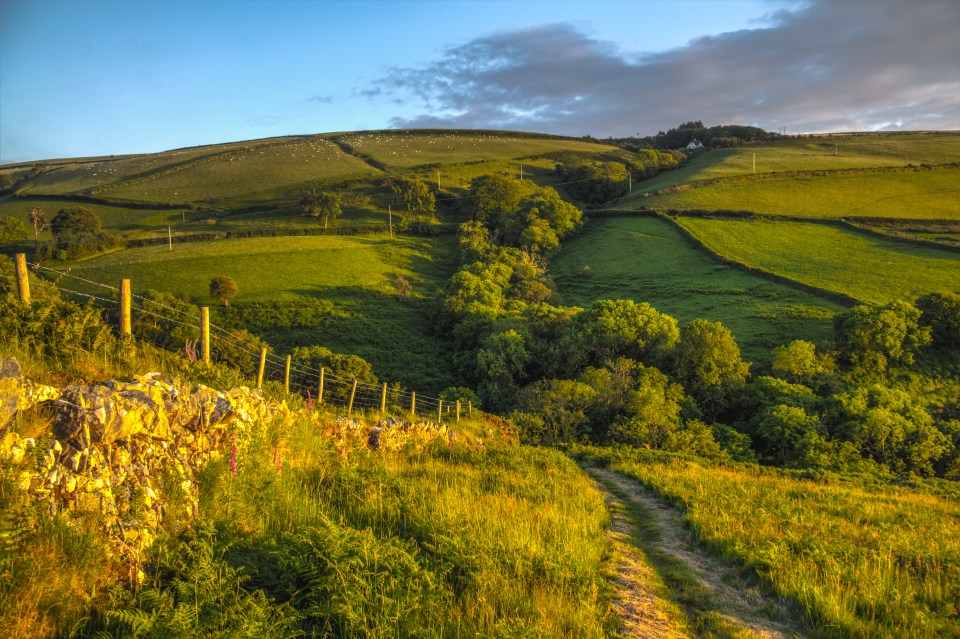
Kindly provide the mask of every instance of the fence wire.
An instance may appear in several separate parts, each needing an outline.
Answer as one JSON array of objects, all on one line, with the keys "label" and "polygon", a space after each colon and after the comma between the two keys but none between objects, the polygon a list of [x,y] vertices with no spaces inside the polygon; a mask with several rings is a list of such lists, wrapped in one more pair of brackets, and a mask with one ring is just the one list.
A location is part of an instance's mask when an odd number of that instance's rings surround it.
[{"label": "fence wire", "polygon": [[[290,358],[288,369],[287,356],[267,352],[263,360],[263,382],[286,383],[288,392],[314,401],[316,405],[345,408],[349,411],[382,411],[441,420],[455,412],[456,403],[436,397],[424,396],[390,383],[374,384],[337,375],[329,370]],[[201,347],[202,321],[199,309],[189,311],[177,308],[131,291],[130,298],[131,315],[142,324],[148,323],[156,333],[152,338],[141,330],[136,338],[162,349],[179,352],[194,361],[202,359]],[[103,312],[111,314],[120,312],[119,288],[38,264],[30,264],[33,270],[62,294],[72,299],[96,302]],[[244,339],[234,330],[209,322],[210,362],[237,364],[231,350],[244,353],[253,363],[249,370],[239,369],[243,375],[258,378],[261,362],[261,344]],[[117,297],[108,298],[61,284],[66,279],[115,292]],[[173,343],[174,337],[168,333],[175,327],[182,329],[186,335],[181,345]],[[460,410],[491,416],[475,407],[462,405]],[[158,339],[161,333],[168,339]],[[321,376],[324,382],[321,396]]]}]

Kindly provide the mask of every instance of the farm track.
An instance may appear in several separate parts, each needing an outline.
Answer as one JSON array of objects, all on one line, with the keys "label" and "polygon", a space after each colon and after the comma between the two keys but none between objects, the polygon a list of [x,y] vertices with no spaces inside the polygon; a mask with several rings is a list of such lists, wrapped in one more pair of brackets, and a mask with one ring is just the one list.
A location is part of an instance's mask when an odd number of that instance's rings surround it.
[{"label": "farm track", "polygon": [[[663,639],[687,636],[662,614],[666,603],[655,594],[650,582],[652,568],[641,558],[645,555],[662,558],[659,563],[678,564],[696,580],[697,584],[708,591],[712,610],[737,630],[736,637],[751,636],[760,639],[791,639],[804,637],[800,629],[784,621],[788,616],[784,603],[745,582],[736,568],[720,562],[692,544],[681,515],[677,510],[666,505],[639,483],[609,469],[590,467],[585,469],[607,494],[608,503],[619,500],[640,511],[653,525],[653,531],[631,535],[631,531],[638,529],[638,523],[614,509],[612,534],[618,557],[615,603],[614,608],[621,617],[624,636]],[[691,624],[695,629],[699,624],[691,618]],[[639,540],[640,549],[632,547]]]}]

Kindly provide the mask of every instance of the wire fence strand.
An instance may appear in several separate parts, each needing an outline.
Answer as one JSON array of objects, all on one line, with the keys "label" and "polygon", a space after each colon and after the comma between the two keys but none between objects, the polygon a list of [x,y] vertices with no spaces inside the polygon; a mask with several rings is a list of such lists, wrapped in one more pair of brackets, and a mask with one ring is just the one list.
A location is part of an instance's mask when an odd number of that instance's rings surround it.
[{"label": "wire fence strand", "polygon": [[[398,383],[380,382],[375,384],[337,374],[333,371],[291,358],[288,366],[286,357],[268,351],[262,361],[264,382],[286,383],[290,392],[329,407],[338,407],[358,412],[385,411],[442,421],[455,410],[455,401],[417,394],[402,388]],[[201,313],[176,308],[132,291],[130,309],[141,319],[152,318],[153,330],[162,332],[166,339],[152,338],[141,330],[136,338],[166,350],[174,350],[195,360],[203,356],[196,351],[203,330]],[[209,322],[211,361],[235,364],[229,349],[248,355],[254,363],[253,370],[240,370],[242,374],[257,377],[261,365],[262,343],[246,340],[236,331]],[[70,278],[88,285],[119,292],[120,288],[32,263],[33,271],[48,274],[44,279],[63,294],[95,301],[104,311],[114,312],[121,307],[121,301],[61,286],[61,278]],[[178,346],[172,344],[172,336],[168,334],[172,327],[180,327],[193,337]],[[486,416],[491,415],[469,404],[460,408]],[[323,396],[319,395],[321,375],[323,379]]]}]

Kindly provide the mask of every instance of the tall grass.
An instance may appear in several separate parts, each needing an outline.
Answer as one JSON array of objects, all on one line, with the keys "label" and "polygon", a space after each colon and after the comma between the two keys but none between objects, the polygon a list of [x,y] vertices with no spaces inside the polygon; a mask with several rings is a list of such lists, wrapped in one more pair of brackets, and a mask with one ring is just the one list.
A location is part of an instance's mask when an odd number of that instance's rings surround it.
[{"label": "tall grass", "polygon": [[[461,422],[451,444],[444,438],[408,442],[402,449],[375,453],[360,447],[346,451],[329,429],[304,414],[303,418],[264,424],[237,456],[235,475],[226,457],[207,466],[199,479],[201,504],[198,524],[187,528],[167,518],[145,565],[147,580],[138,587],[110,583],[110,563],[96,537],[65,515],[31,533],[30,542],[14,549],[19,577],[0,586],[0,625],[13,636],[286,637],[608,637],[617,625],[609,610],[610,594],[606,579],[611,549],[603,531],[610,525],[602,495],[568,458],[557,451],[521,447],[498,438],[481,422]],[[8,481],[3,482],[4,495],[14,494]]]},{"label": "tall grass", "polygon": [[870,638],[909,637],[920,639],[956,636],[960,633],[960,507],[954,499],[893,487],[867,487],[843,482],[805,480],[754,467],[722,468],[638,451],[609,455],[610,467],[635,478],[685,510],[687,519],[698,538],[722,555],[755,572],[778,593],[798,603],[806,624],[817,636]]}]

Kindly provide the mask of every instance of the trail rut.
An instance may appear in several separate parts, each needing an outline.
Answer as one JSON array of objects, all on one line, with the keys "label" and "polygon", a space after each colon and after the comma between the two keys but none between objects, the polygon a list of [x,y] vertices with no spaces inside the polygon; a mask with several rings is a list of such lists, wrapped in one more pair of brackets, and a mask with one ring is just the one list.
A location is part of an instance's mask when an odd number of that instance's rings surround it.
[{"label": "trail rut", "polygon": [[[800,630],[784,620],[790,618],[784,603],[746,583],[735,568],[723,564],[706,553],[697,549],[689,542],[680,513],[664,504],[637,482],[611,470],[591,467],[584,469],[608,492],[608,498],[628,502],[649,514],[658,529],[658,533],[642,543],[643,549],[682,564],[701,586],[708,591],[714,614],[719,614],[734,633],[728,636],[751,636],[760,639],[796,639],[804,636]],[[614,542],[623,560],[618,568],[619,577],[615,583],[617,594],[614,607],[623,620],[623,636],[650,639],[664,639],[687,636],[665,617],[635,621],[633,617],[651,609],[662,614],[665,604],[657,596],[649,582],[651,568],[644,562],[637,568],[632,568],[630,562],[637,554],[628,536],[630,524],[623,515],[613,511]],[[634,600],[642,605],[630,605]],[[691,618],[692,626],[699,625]]]}]

